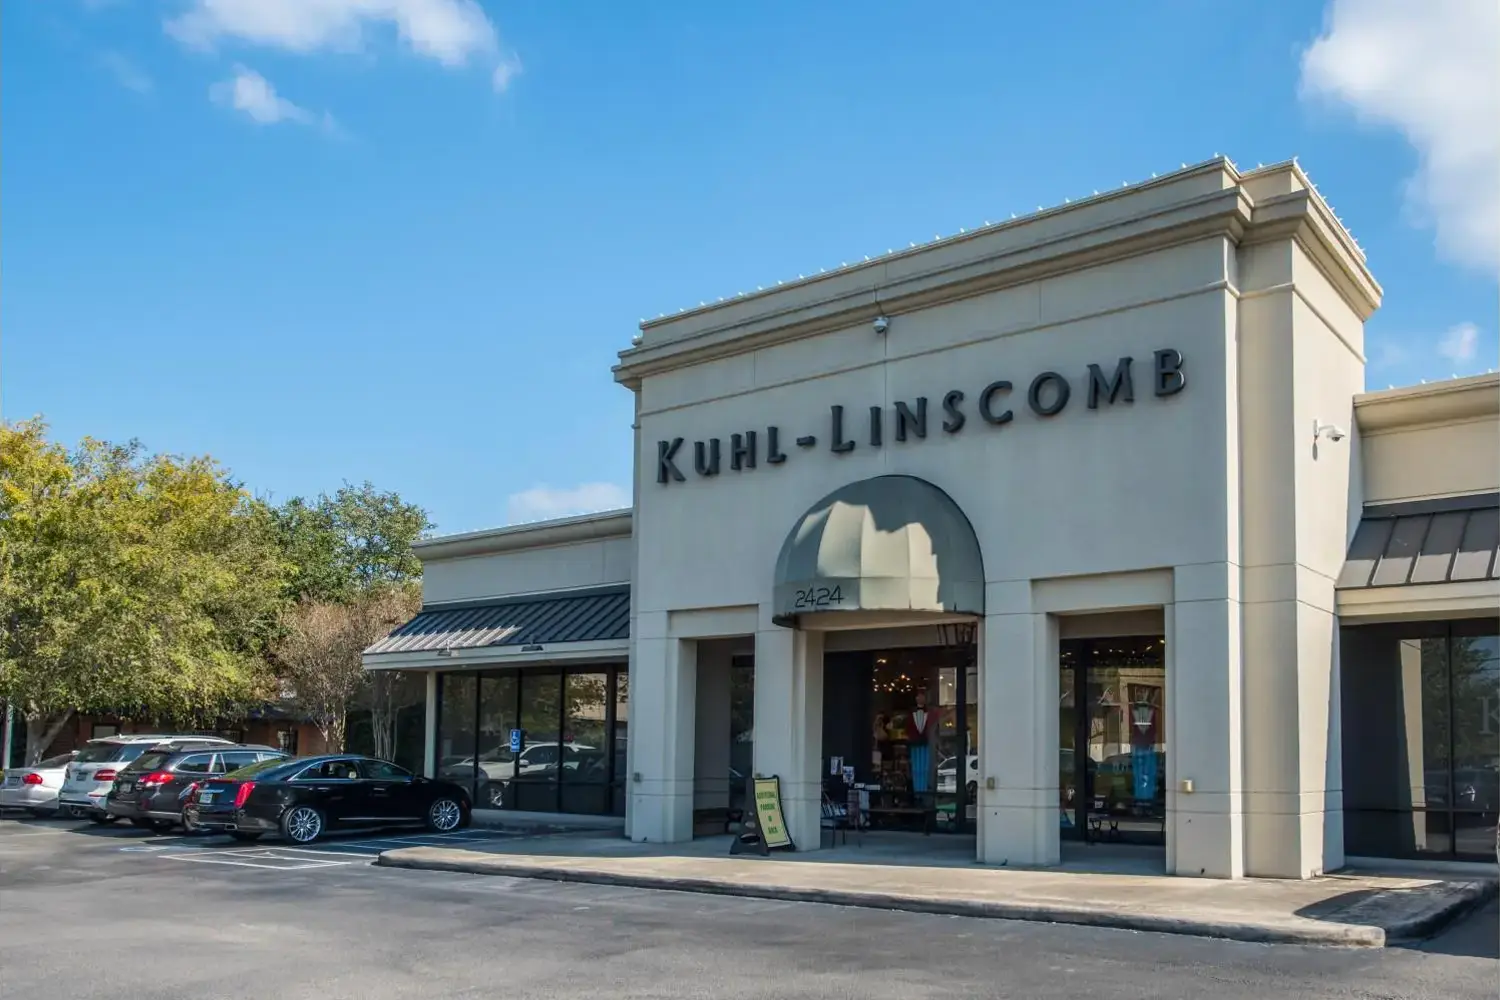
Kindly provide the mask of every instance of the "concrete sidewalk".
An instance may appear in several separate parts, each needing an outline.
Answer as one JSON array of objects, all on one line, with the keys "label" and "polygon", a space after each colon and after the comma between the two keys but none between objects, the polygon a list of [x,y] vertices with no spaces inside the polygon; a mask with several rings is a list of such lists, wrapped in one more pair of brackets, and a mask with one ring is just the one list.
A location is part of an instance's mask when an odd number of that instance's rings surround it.
[{"label": "concrete sidewalk", "polygon": [[1476,876],[1337,874],[1306,881],[1251,879],[1235,881],[1128,874],[994,868],[942,859],[930,863],[907,852],[902,864],[859,859],[850,849],[768,857],[727,856],[727,837],[683,845],[642,845],[614,838],[578,834],[516,843],[499,841],[475,850],[418,847],[383,852],[378,865],[834,904],[870,908],[1087,925],[1275,943],[1376,947],[1426,937],[1496,894],[1496,879]]}]

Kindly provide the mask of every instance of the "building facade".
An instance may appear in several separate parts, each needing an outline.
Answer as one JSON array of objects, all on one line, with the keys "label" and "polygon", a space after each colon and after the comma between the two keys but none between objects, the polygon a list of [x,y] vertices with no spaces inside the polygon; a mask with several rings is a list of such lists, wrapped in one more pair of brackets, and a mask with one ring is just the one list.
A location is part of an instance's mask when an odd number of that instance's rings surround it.
[{"label": "building facade", "polygon": [[482,806],[620,814],[634,840],[683,842],[736,801],[748,772],[779,777],[787,825],[799,850],[819,846],[822,803],[858,795],[874,821],[972,837],[979,863],[1056,865],[1070,839],[1158,844],[1165,873],[1310,878],[1360,854],[1461,858],[1493,849],[1500,769],[1500,567],[1500,381],[1492,375],[1366,394],[1363,326],[1382,296],[1359,250],[1295,163],[1242,172],[1218,159],[1138,185],[644,324],[614,373],[636,396],[634,509],[424,542],[424,613],[367,652],[367,666],[428,672],[429,769],[470,782]]}]

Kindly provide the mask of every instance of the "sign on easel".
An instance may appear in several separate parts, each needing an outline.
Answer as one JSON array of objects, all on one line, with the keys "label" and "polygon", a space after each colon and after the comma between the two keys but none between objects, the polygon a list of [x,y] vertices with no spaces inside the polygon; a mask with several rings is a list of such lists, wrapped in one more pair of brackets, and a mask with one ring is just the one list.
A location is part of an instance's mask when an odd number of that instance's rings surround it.
[{"label": "sign on easel", "polygon": [[743,810],[740,826],[731,843],[730,854],[737,854],[752,851],[766,856],[774,849],[795,849],[784,821],[778,776],[752,778],[747,781],[747,792],[751,800],[751,807]]}]

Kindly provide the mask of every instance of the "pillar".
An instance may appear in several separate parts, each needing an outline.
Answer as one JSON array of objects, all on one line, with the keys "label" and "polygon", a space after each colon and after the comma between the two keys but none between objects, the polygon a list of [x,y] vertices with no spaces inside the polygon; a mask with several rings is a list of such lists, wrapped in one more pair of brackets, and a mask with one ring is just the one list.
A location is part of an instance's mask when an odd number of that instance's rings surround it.
[{"label": "pillar", "polygon": [[439,675],[437,671],[426,671],[425,676],[425,721],[424,726],[426,736],[423,763],[423,775],[429,779],[436,778],[437,774],[439,730]]},{"label": "pillar", "polygon": [[[977,855],[980,862],[992,865],[1054,865],[1060,863],[1060,810],[1058,780],[1058,633],[1055,617],[1029,611],[1029,596],[1014,611],[986,615],[979,635],[981,758],[982,783],[979,794]],[[993,592],[987,603],[1004,607],[1006,603]]]},{"label": "pillar", "polygon": [[[1168,769],[1167,808],[1168,873],[1179,875],[1237,878],[1244,874],[1244,836],[1241,721],[1242,705],[1241,607],[1238,598],[1238,569],[1231,564],[1179,567],[1174,574],[1175,604],[1166,609],[1167,651],[1167,747]],[[1192,792],[1185,791],[1182,782],[1191,782]]]},{"label": "pillar", "polygon": [[756,635],[754,697],[754,773],[779,778],[786,826],[798,850],[814,850],[821,847],[823,634],[785,628],[763,621]]},{"label": "pillar", "polygon": [[693,777],[695,734],[697,642],[666,636],[666,614],[640,614],[636,620],[642,633],[635,639],[635,659],[631,667],[631,771],[628,777],[631,803],[630,837],[637,842],[672,843],[690,841],[693,835]]}]

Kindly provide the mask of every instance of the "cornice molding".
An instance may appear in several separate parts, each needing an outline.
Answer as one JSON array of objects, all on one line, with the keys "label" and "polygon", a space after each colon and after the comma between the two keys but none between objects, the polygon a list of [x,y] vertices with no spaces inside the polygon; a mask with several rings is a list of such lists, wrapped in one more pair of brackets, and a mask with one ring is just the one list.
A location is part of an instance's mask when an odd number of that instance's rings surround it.
[{"label": "cornice molding", "polygon": [[[890,317],[1216,236],[1244,246],[1279,239],[1294,239],[1363,318],[1378,308],[1381,292],[1364,263],[1362,255],[1294,162],[1243,174],[1221,158],[1146,183],[761,292],[643,324],[644,343],[621,352],[614,373],[617,381],[638,391],[644,378],[700,363],[746,353],[857,325],[883,313]],[[1255,200],[1244,181],[1264,177],[1285,174],[1292,190]],[[1127,205],[1139,198],[1142,210],[1107,218],[1111,203]],[[1184,197],[1163,202],[1175,184],[1184,187]],[[1222,186],[1204,191],[1215,173],[1223,177]],[[1070,216],[1089,222],[1069,230],[1065,224]],[[665,331],[685,325],[689,331],[673,338]]]},{"label": "cornice molding", "polygon": [[493,554],[612,539],[629,538],[632,532],[633,510],[627,509],[478,531],[433,538],[414,543],[413,550],[424,564],[431,561]]},{"label": "cornice molding", "polygon": [[1363,434],[1408,429],[1428,425],[1500,418],[1500,374],[1485,374],[1361,394],[1353,398],[1355,420]]}]

